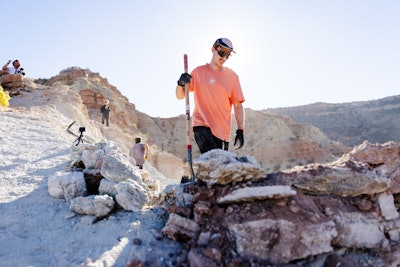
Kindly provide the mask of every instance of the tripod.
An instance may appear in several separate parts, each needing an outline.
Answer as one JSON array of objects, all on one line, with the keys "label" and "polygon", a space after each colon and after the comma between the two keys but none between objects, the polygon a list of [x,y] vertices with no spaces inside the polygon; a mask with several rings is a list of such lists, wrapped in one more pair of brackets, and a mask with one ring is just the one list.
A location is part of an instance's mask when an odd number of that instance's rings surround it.
[{"label": "tripod", "polygon": [[80,135],[73,143],[77,142],[76,146],[78,146],[80,142],[83,143],[83,138],[82,140],[83,136],[83,130],[82,132],[81,130]]}]

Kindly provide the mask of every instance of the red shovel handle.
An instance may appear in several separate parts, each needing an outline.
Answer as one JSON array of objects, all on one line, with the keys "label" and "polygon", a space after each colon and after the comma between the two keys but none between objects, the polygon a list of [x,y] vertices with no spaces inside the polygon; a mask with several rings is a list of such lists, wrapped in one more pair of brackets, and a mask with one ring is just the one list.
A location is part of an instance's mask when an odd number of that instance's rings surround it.
[{"label": "red shovel handle", "polygon": [[188,71],[188,61],[187,54],[184,54],[184,70],[186,74]]}]

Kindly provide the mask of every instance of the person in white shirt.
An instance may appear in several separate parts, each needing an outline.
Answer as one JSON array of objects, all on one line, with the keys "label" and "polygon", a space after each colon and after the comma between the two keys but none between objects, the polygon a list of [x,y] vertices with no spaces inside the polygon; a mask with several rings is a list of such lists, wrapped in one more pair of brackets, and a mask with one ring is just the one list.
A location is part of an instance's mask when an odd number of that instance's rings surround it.
[{"label": "person in white shirt", "polygon": [[21,66],[19,60],[15,60],[12,62],[12,66],[9,66],[11,62],[11,60],[10,60],[2,67],[3,72],[7,72],[9,74],[20,74],[25,75],[24,70]]}]

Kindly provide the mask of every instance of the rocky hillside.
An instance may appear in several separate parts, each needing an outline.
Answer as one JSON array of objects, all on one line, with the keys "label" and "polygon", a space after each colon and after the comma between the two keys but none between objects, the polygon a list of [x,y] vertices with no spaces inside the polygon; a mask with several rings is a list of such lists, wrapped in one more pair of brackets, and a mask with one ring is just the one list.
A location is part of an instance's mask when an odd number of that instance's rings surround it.
[{"label": "rocky hillside", "polygon": [[[159,192],[153,174],[156,170],[127,179],[132,172],[125,153],[136,135],[142,136],[152,149],[151,162],[166,174],[176,177],[182,169],[185,156],[183,117],[168,119],[153,118],[136,110],[134,106],[103,78],[87,70],[71,68],[47,80],[35,81],[26,79],[24,90],[10,100],[10,105],[0,115],[7,128],[3,127],[5,168],[1,169],[1,198],[10,200],[4,206],[0,228],[8,230],[0,234],[2,242],[0,262],[0,266],[35,265],[38,259],[51,265],[78,266],[274,266],[280,267],[297,266],[400,266],[400,208],[399,144],[391,142],[380,145],[366,142],[347,153],[340,153],[350,149],[330,140],[314,126],[294,123],[287,117],[272,115],[247,109],[246,148],[236,153],[219,150],[214,150],[199,156],[195,150],[195,181],[186,183],[175,180]],[[65,130],[71,121],[76,121],[71,132],[77,132],[79,126],[86,126],[84,142],[97,142],[96,146],[81,146],[82,153],[71,153],[68,148],[76,137],[69,134]],[[111,99],[114,118],[109,128],[101,124],[98,109],[105,98]],[[91,188],[89,196],[68,195],[72,179],[65,179],[68,174],[84,187]],[[81,154],[79,166],[74,164],[68,171],[63,167],[69,153],[76,161],[76,155]],[[92,209],[94,203],[106,206],[111,217]],[[55,194],[59,201],[50,200],[46,189]],[[143,182],[150,190],[140,190],[145,186],[135,187]],[[134,213],[118,212],[121,207]],[[67,213],[66,207],[81,215]],[[102,191],[109,184],[111,191]],[[42,229],[50,219],[53,223]],[[69,173],[58,175],[61,169]],[[65,253],[64,247],[74,247]],[[112,186],[110,180],[119,180]],[[30,247],[25,250],[15,250],[22,247]],[[90,154],[88,147],[94,148]]]},{"label": "rocky hillside", "polygon": [[[348,151],[347,147],[336,142],[329,140],[320,130],[313,126],[308,124],[301,124],[293,123],[291,119],[282,116],[267,114],[249,109],[245,109],[246,118],[245,133],[245,146],[240,150],[234,151],[240,155],[254,155],[265,169],[272,171],[289,168],[298,165],[304,165],[313,162],[328,162]],[[161,146],[169,152],[178,155],[184,159],[186,158],[185,133],[185,117],[182,115],[181,117],[164,119],[156,118],[154,120],[162,131],[163,137],[154,139],[158,146]],[[194,147],[194,157],[200,156],[195,144]],[[237,129],[234,122],[231,129]],[[230,150],[234,150],[232,141]]]},{"label": "rocky hillside", "polygon": [[[48,95],[48,104],[52,104],[55,97],[58,104],[58,109],[65,109],[68,102],[70,110],[64,112],[67,116],[71,117],[71,121],[76,121],[76,126],[86,126],[86,130],[85,135],[92,138],[94,142],[103,141],[112,142],[118,146],[121,151],[127,154],[134,141],[134,137],[141,137],[144,142],[150,144],[151,155],[149,161],[155,168],[168,177],[180,178],[183,174],[183,161],[175,155],[161,150],[155,143],[150,133],[152,128],[158,128],[152,118],[135,109],[135,105],[129,102],[127,98],[121,94],[117,88],[109,84],[107,80],[99,75],[88,70],[75,67],[71,67],[60,72],[59,74],[48,79],[35,80],[34,82],[42,86],[44,90],[41,90],[35,93]],[[111,108],[110,119],[110,127],[101,124],[101,118],[100,107],[104,103],[105,99],[109,99]]]},{"label": "rocky hillside", "polygon": [[263,111],[269,114],[274,114],[286,116],[292,118],[295,123],[310,123],[318,128],[331,139],[349,146],[355,146],[366,140],[372,143],[383,143],[389,141],[400,142],[400,95],[371,101],[357,102],[338,104],[318,103],[302,106],[283,108],[267,109]]},{"label": "rocky hillside", "polygon": [[[36,80],[35,82],[51,88],[58,87],[64,88],[56,90],[70,90],[77,93],[87,111],[88,117],[99,125],[101,119],[99,109],[105,99],[109,99],[112,112],[110,116],[111,127],[98,127],[109,141],[113,141],[127,151],[135,136],[141,136],[151,147],[151,163],[161,172],[167,176],[180,177],[187,172],[182,167],[187,158],[185,127],[186,120],[184,115],[172,118],[157,118],[151,117],[137,110],[134,105],[103,77],[86,69],[73,67],[62,71],[57,75],[45,80]],[[289,119],[283,116],[267,114],[246,108],[245,146],[237,153],[243,155],[251,154],[268,170],[275,171],[313,162],[328,162],[349,151],[349,148],[336,142],[331,141],[317,128],[308,124],[300,123],[294,123]],[[199,152],[193,139],[193,158],[199,157]]]}]

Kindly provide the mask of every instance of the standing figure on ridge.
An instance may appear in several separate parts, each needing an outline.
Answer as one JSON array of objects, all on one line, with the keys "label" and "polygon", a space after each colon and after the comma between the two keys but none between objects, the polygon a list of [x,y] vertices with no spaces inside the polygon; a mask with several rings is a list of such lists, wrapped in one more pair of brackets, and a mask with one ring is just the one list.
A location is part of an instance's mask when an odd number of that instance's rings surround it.
[{"label": "standing figure on ridge", "polygon": [[109,125],[109,112],[110,114],[109,100],[105,100],[105,104],[101,106],[100,113],[101,111],[102,117],[102,123],[103,125],[105,121],[106,123],[107,128]]},{"label": "standing figure on ridge", "polygon": [[239,150],[244,144],[243,129],[244,131],[244,112],[242,104],[245,100],[243,95],[238,76],[233,70],[223,66],[226,61],[234,52],[232,42],[226,38],[220,38],[215,41],[211,49],[212,54],[211,63],[196,67],[190,74],[184,73],[180,76],[176,90],[176,95],[177,99],[181,99],[185,98],[185,85],[188,85],[189,92],[194,92],[194,99],[195,105],[193,113],[193,126],[194,138],[202,154],[213,149],[221,149],[228,150],[231,126],[231,118],[232,106],[234,112],[237,128],[234,144]]},{"label": "standing figure on ridge", "polygon": [[141,139],[142,138],[138,137],[136,138],[135,139],[135,143],[131,148],[129,152],[129,157],[135,160],[135,163],[138,168],[139,166],[139,169],[143,169],[144,162],[147,160],[148,160],[149,154],[149,148],[147,144],[141,143]]}]

